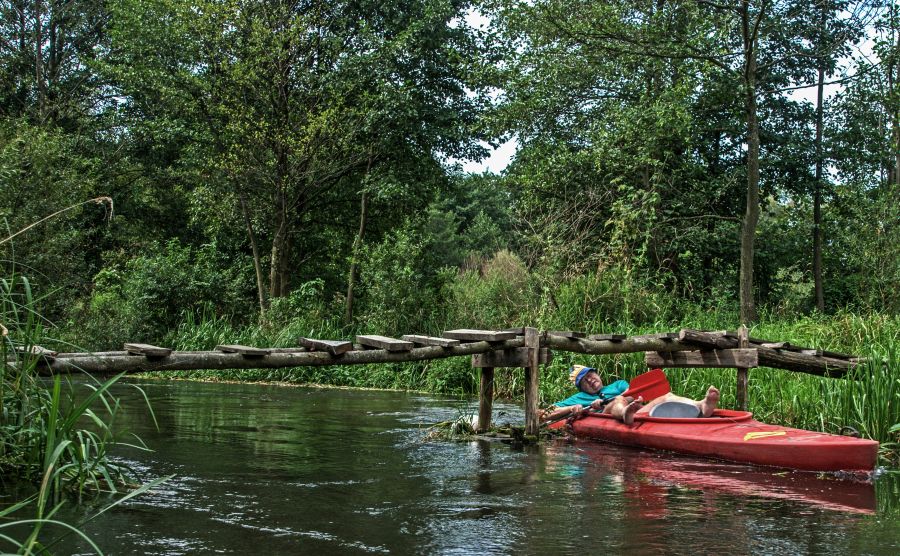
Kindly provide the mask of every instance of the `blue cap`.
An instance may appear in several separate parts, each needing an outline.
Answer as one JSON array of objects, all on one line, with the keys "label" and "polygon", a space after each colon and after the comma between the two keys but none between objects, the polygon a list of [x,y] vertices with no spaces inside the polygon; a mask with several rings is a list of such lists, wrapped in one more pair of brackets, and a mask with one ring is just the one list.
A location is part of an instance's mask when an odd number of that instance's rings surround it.
[{"label": "blue cap", "polygon": [[580,385],[581,381],[587,373],[592,372],[596,372],[596,368],[587,367],[579,365],[574,365],[570,370],[570,380],[574,383],[575,387],[581,390]]}]

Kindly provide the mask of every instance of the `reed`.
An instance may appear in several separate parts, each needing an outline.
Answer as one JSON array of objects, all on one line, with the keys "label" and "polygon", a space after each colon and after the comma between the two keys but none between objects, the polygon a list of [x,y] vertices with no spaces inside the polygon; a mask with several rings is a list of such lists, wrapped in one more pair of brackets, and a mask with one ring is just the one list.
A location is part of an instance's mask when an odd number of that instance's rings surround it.
[{"label": "reed", "polygon": [[[111,395],[110,388],[120,380],[120,375],[101,382],[89,377],[80,383],[58,376],[48,380],[38,375],[39,356],[31,348],[54,341],[47,334],[47,323],[34,309],[36,302],[29,281],[22,275],[0,280],[0,319],[3,335],[0,344],[0,471],[7,477],[15,477],[34,484],[37,490],[32,496],[3,510],[0,517],[18,519],[0,524],[0,540],[11,543],[20,554],[45,553],[50,544],[41,540],[49,535],[79,534],[98,554],[99,549],[79,531],[78,526],[61,522],[53,518],[67,494],[80,498],[87,493],[130,491],[117,504],[142,492],[157,482],[138,488],[128,479],[128,470],[108,457],[110,448],[116,444],[124,444],[121,433],[115,430],[114,423],[121,408],[118,399]],[[19,541],[3,531],[12,528],[19,530],[31,528],[24,541]],[[20,514],[27,511],[35,513],[33,518],[23,519]],[[138,438],[132,447],[147,449]]]},{"label": "reed", "polygon": [[[750,408],[762,420],[783,425],[837,433],[854,431],[882,442],[886,460],[899,464],[898,431],[890,428],[900,422],[900,316],[843,312],[831,316],[813,315],[791,319],[763,310],[759,322],[750,330],[753,336],[864,356],[871,360],[844,379],[823,378],[767,368],[750,370]],[[524,283],[518,296],[488,280],[481,290],[477,278],[466,274],[452,293],[454,297],[472,296],[461,305],[466,308],[467,316],[450,309],[429,319],[434,329],[413,331],[439,335],[441,330],[463,326],[497,328],[528,323],[541,329],[578,329],[593,333],[614,332],[633,335],[691,328],[713,330],[735,329],[739,318],[733,308],[705,308],[655,293],[651,286],[627,285],[609,279],[578,277],[558,288],[552,303],[539,296],[537,284]],[[346,367],[322,367],[250,371],[180,372],[177,376],[214,380],[273,381],[427,391],[467,397],[477,393],[479,376],[465,357],[419,363]],[[351,338],[358,332],[398,333],[411,331],[359,330],[334,324],[338,320],[293,316],[282,321],[243,327],[233,326],[227,318],[210,314],[189,315],[168,343],[180,349],[211,349],[220,342],[267,346],[296,346],[296,337]],[[572,388],[568,381],[568,368],[575,363],[598,367],[605,380],[629,379],[646,370],[642,354],[591,356],[556,351],[553,362],[542,371],[541,396],[545,406],[568,396]],[[720,387],[723,407],[735,407],[735,371],[727,369],[668,369],[674,392],[697,399],[711,384]],[[522,369],[498,369],[495,376],[495,394],[502,398],[521,398],[525,387]],[[517,301],[477,312],[477,308],[506,295]],[[546,300],[540,303],[524,302],[535,297]]]}]

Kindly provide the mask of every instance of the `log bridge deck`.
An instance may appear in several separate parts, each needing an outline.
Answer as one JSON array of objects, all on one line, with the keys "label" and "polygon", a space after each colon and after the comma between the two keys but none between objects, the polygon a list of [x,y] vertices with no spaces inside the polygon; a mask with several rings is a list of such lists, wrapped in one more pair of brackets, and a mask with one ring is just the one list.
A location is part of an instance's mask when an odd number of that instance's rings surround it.
[{"label": "log bridge deck", "polygon": [[523,367],[525,371],[525,434],[535,435],[538,431],[540,366],[552,360],[552,350],[598,355],[644,352],[648,367],[721,367],[738,369],[738,406],[746,410],[749,368],[761,366],[832,377],[842,377],[859,363],[860,359],[839,353],[798,347],[785,342],[773,342],[748,337],[744,326],[736,332],[720,331],[714,332],[683,329],[679,332],[633,336],[617,334],[587,334],[575,331],[539,331],[535,328],[523,327],[503,330],[450,330],[437,337],[407,334],[398,339],[375,335],[359,335],[355,342],[299,338],[297,348],[261,348],[238,345],[219,345],[212,351],[179,351],[147,344],[127,343],[123,351],[59,353],[37,346],[30,346],[17,352],[17,357],[36,357],[41,374],[84,372],[95,374],[110,374],[186,370],[215,370],[409,362],[472,355],[472,366],[481,369],[479,429],[487,430],[491,420],[494,369],[498,367]]}]

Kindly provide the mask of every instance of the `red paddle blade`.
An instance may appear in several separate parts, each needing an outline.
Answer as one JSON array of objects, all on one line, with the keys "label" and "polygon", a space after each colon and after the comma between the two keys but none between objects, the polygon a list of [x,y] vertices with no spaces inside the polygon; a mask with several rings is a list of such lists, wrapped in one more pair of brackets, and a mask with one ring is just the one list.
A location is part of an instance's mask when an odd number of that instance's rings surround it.
[{"label": "red paddle blade", "polygon": [[629,388],[623,395],[635,398],[642,397],[644,401],[648,401],[664,395],[670,392],[671,390],[667,377],[661,369],[653,369],[634,378],[629,384]]}]

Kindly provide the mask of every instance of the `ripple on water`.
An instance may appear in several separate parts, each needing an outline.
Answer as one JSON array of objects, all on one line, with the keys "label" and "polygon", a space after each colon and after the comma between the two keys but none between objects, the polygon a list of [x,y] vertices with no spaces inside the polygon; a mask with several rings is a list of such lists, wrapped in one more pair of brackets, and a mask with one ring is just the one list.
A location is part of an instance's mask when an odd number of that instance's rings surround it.
[{"label": "ripple on water", "polygon": [[[594,552],[623,553],[896,553],[900,536],[897,488],[890,489],[876,511],[873,489],[845,488],[835,483],[751,468],[581,442],[552,444],[515,450],[499,442],[425,442],[428,425],[475,412],[474,404],[399,393],[337,391],[222,384],[154,383],[147,388],[161,428],[157,431],[140,407],[144,400],[130,388],[120,388],[127,408],[121,420],[156,452],[122,449],[118,461],[133,468],[144,481],[175,473],[171,481],[106,513],[88,525],[88,532],[107,553],[187,554],[204,553],[254,553],[543,554]],[[519,407],[497,403],[495,419],[522,421]],[[85,552],[72,543],[58,553]]]}]

